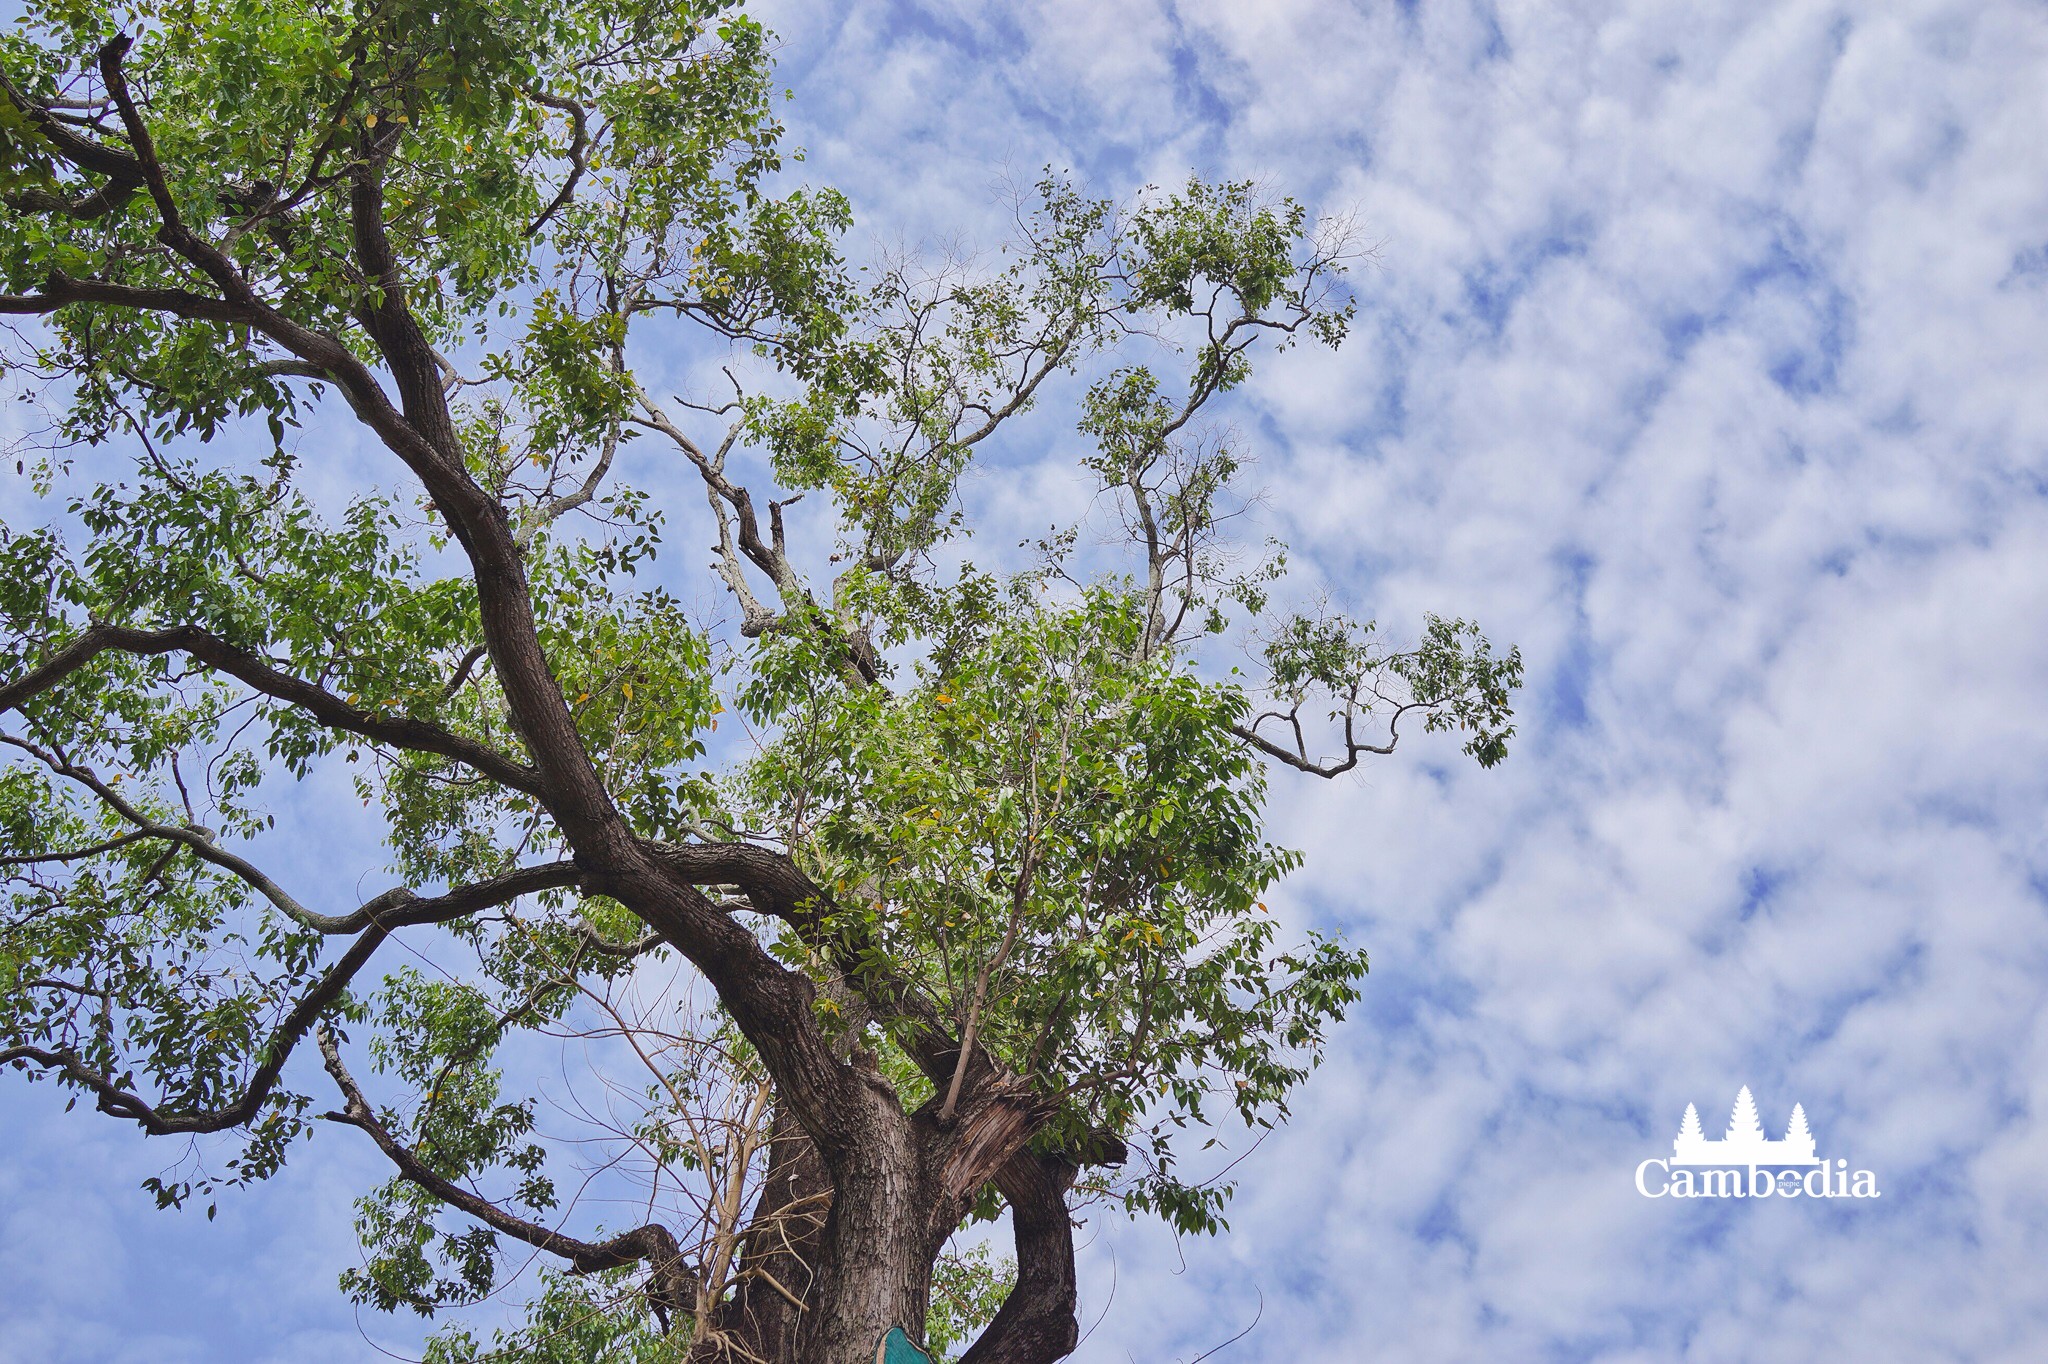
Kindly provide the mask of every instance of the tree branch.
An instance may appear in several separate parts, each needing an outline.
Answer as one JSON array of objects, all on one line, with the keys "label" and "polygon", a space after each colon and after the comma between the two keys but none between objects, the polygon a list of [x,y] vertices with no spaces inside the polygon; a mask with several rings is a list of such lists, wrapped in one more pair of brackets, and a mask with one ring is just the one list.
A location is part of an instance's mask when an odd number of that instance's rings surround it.
[{"label": "tree branch", "polygon": [[572,100],[555,96],[539,89],[528,89],[525,93],[538,104],[569,115],[573,130],[569,154],[571,170],[558,193],[527,229],[525,235],[532,238],[571,199],[578,183],[587,170],[587,116],[583,106]]},{"label": "tree branch", "polygon": [[0,1050],[0,1064],[26,1061],[54,1070],[95,1093],[100,1111],[137,1121],[150,1135],[197,1134],[223,1131],[251,1122],[274,1088],[288,1058],[309,1027],[333,1004],[388,935],[385,928],[374,924],[364,931],[279,1025],[260,1053],[261,1059],[241,1097],[225,1108],[203,1113],[166,1112],[116,1084],[113,1080],[87,1066],[77,1053],[67,1048],[48,1049],[28,1044]]},{"label": "tree branch", "polygon": [[1018,1278],[1002,1307],[961,1359],[959,1364],[1049,1364],[1070,1354],[1078,1342],[1077,1297],[1072,1220],[1064,1199],[1078,1172],[1072,1163],[1019,1151],[996,1174],[997,1187],[1011,1206]]},{"label": "tree branch", "polygon": [[558,861],[520,869],[454,888],[438,896],[421,897],[405,887],[386,891],[350,913],[330,917],[307,908],[258,867],[214,843],[208,831],[195,825],[168,825],[150,819],[89,769],[69,762],[18,736],[0,734],[0,742],[28,753],[55,773],[85,785],[100,801],[137,828],[135,833],[88,848],[41,856],[3,859],[0,865],[17,865],[52,860],[73,860],[110,851],[142,838],[158,839],[187,846],[198,858],[229,872],[303,927],[329,936],[358,933],[374,926],[386,930],[451,921],[532,893],[578,885],[584,876],[573,861]]},{"label": "tree branch", "polygon": [[166,239],[189,237],[169,189],[149,130],[133,99],[120,63],[134,43],[131,35],[119,34],[102,46],[98,55],[98,66],[126,130],[142,180],[158,209]]},{"label": "tree branch", "polygon": [[591,1273],[649,1260],[656,1281],[651,1293],[668,1310],[694,1298],[696,1276],[682,1262],[679,1244],[670,1229],[654,1222],[598,1243],[587,1242],[516,1216],[435,1172],[382,1124],[343,1062],[333,1033],[323,1025],[317,1038],[327,1069],[344,1096],[345,1109],[322,1114],[321,1118],[365,1131],[397,1168],[401,1177],[421,1188],[445,1204],[467,1214],[504,1235],[568,1261],[577,1273]]},{"label": "tree branch", "polygon": [[52,270],[40,293],[25,295],[0,295],[0,314],[25,315],[47,314],[74,303],[97,303],[143,311],[167,313],[187,319],[231,323],[242,319],[241,312],[224,301],[179,289],[125,285],[97,279],[77,279],[60,270]]},{"label": "tree branch", "polygon": [[54,686],[107,650],[145,657],[180,652],[306,714],[327,727],[398,748],[450,758],[503,785],[528,794],[544,794],[537,771],[477,742],[415,718],[380,714],[355,706],[317,685],[280,669],[262,656],[236,646],[194,625],[151,629],[94,624],[38,668],[0,687],[0,713],[16,707]]},{"label": "tree branch", "polygon": [[140,187],[143,181],[141,165],[134,155],[84,137],[53,115],[50,108],[30,99],[1,73],[0,92],[23,116],[61,159],[78,168],[106,177],[111,183]]}]

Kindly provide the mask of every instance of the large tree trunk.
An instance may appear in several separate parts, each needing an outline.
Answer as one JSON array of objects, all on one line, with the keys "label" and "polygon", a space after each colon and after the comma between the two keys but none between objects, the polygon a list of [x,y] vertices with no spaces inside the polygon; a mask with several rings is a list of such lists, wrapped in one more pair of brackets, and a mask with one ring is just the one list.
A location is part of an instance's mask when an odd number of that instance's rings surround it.
[{"label": "large tree trunk", "polygon": [[[829,1360],[868,1364],[886,1327],[873,1325],[890,1309],[908,1314],[887,1320],[920,1339],[929,1298],[931,1266],[953,1223],[931,1175],[924,1176],[915,1217],[898,1219],[893,1229],[867,1233],[885,1200],[871,1197],[859,1219],[834,1219],[830,1210],[837,1206],[831,1173],[795,1120],[783,1114],[775,1122],[768,1173],[744,1237],[739,1283],[713,1319],[714,1334],[699,1344],[690,1364],[730,1364],[750,1357],[776,1364]],[[1074,1350],[1078,1333],[1073,1227],[1066,1199],[1078,1170],[1067,1160],[1019,1151],[994,1176],[1012,1214],[1018,1279],[1004,1306],[967,1353],[961,1364],[1055,1364]],[[853,1296],[882,1306],[828,1321],[825,1303]],[[913,1120],[912,1132],[928,1142],[937,1134]],[[849,1286],[828,1282],[841,1275],[856,1281]]]},{"label": "large tree trunk", "polygon": [[863,1067],[870,1084],[861,1123],[869,1138],[826,1158],[834,1192],[822,1234],[815,1291],[802,1320],[795,1358],[796,1364],[866,1364],[889,1329],[901,1326],[914,1342],[923,1340],[935,1248],[931,1241],[933,1201],[918,1133],[881,1076]]}]

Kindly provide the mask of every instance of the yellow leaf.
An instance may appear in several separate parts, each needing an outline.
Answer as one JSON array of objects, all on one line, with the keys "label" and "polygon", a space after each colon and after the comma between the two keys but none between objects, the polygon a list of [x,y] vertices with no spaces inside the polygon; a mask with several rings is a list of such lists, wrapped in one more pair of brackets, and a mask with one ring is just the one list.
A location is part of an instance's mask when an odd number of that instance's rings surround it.
[{"label": "yellow leaf", "polygon": [[379,121],[378,117],[374,112],[365,117],[365,126],[372,128],[376,127]]}]

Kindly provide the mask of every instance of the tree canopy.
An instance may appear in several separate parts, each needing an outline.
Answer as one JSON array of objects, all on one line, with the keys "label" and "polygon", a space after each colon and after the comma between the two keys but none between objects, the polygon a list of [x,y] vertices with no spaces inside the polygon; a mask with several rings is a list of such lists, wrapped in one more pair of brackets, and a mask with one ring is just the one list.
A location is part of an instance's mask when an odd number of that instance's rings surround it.
[{"label": "tree canopy", "polygon": [[[167,1207],[271,1176],[323,1122],[376,1146],[392,1174],[358,1206],[366,1259],[342,1284],[361,1303],[432,1314],[481,1300],[534,1260],[527,1325],[483,1343],[455,1324],[434,1337],[433,1358],[867,1360],[889,1327],[972,1361],[1053,1361],[1075,1344],[1073,1217],[1094,1203],[1216,1231],[1228,1186],[1181,1162],[1221,1118],[1275,1123],[1359,989],[1364,952],[1319,934],[1284,935],[1263,899],[1297,860],[1264,825],[1269,765],[1334,777],[1416,729],[1456,732],[1482,765],[1504,757],[1520,663],[1461,620],[1427,617],[1397,644],[1342,614],[1282,610],[1280,554],[1229,538],[1246,506],[1238,441],[1208,419],[1264,349],[1340,344],[1352,317],[1346,232],[1248,184],[1200,182],[1105,202],[1052,174],[1017,202],[1015,241],[974,260],[852,260],[848,201],[785,166],[767,33],[723,0],[188,0],[117,7],[39,0],[0,53],[0,364],[48,423],[16,468],[48,497],[45,523],[0,527],[0,1059],[154,1135],[225,1134],[151,1185]],[[977,566],[962,478],[1052,394],[1073,410],[1053,444],[1096,485],[1106,537],[1057,526],[1002,572]],[[339,816],[308,802],[339,772],[388,833],[381,894],[294,883],[279,861]],[[955,1233],[1008,1212],[1015,1255],[999,1261]],[[713,538],[708,576],[677,562],[670,521]],[[682,356],[714,380],[677,394],[644,379]]]}]

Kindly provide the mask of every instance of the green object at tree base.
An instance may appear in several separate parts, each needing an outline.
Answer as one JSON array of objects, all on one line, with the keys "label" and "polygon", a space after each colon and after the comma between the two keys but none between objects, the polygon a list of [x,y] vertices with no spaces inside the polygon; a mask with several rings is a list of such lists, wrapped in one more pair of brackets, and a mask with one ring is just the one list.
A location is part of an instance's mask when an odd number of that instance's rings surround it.
[{"label": "green object at tree base", "polygon": [[895,1327],[890,1329],[878,1345],[875,1355],[875,1364],[931,1364],[931,1358],[924,1350],[913,1343],[902,1327]]}]

